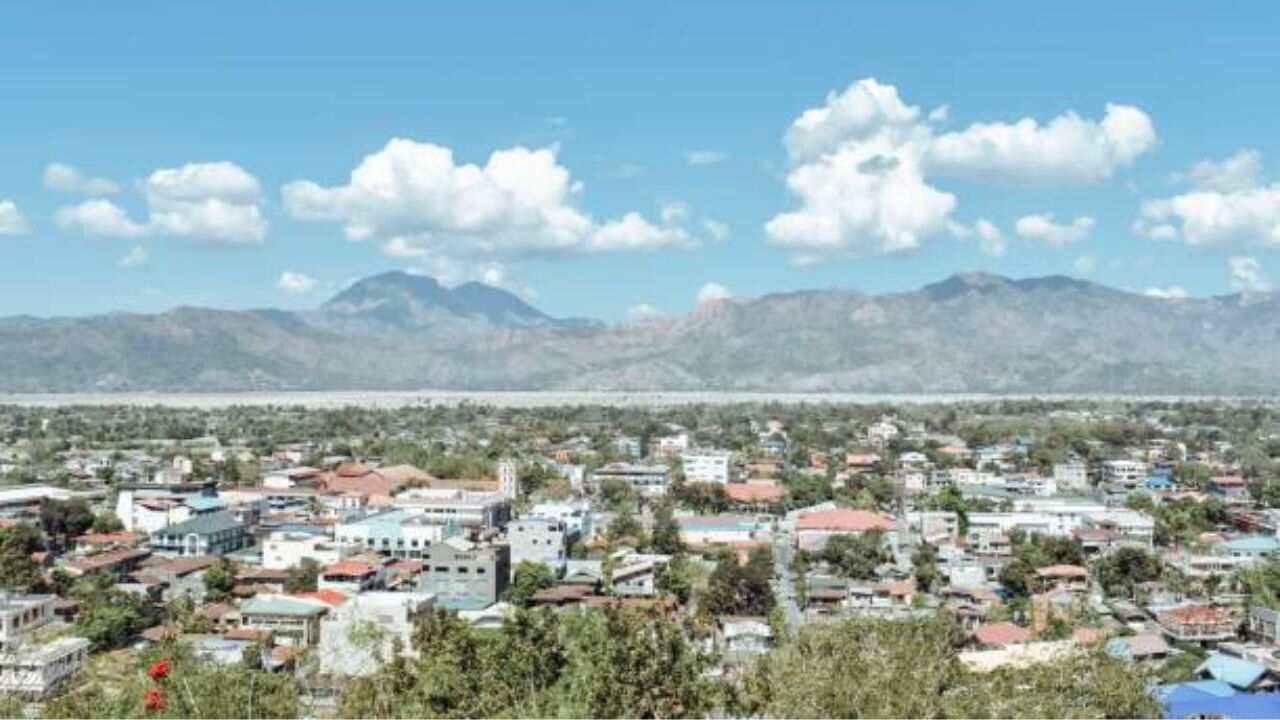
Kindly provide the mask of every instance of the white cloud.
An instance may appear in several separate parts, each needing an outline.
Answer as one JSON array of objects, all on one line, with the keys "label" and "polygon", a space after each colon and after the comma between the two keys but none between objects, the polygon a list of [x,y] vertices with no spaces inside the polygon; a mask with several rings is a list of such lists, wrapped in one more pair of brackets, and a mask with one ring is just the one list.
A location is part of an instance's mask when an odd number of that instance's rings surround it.
[{"label": "white cloud", "polygon": [[1251,257],[1237,256],[1229,258],[1228,265],[1231,288],[1240,291],[1265,292],[1270,290],[1272,286],[1269,276],[1264,272],[1259,261]]},{"label": "white cloud", "polygon": [[1007,248],[1007,240],[1001,230],[987,219],[979,219],[974,228],[979,240],[979,250],[985,254],[996,257],[1003,256]]},{"label": "white cloud", "polygon": [[77,229],[88,235],[118,238],[137,238],[148,234],[149,228],[130,219],[124,210],[110,200],[96,199],[59,209],[55,215],[55,224],[65,229]]},{"label": "white cloud", "polygon": [[113,194],[120,191],[119,185],[109,179],[86,176],[78,169],[68,164],[57,162],[53,162],[47,165],[43,173],[43,180],[46,187],[58,191],[89,195],[100,195]]},{"label": "white cloud", "polygon": [[[792,164],[785,181],[800,207],[774,216],[764,225],[769,242],[790,252],[793,265],[809,265],[833,258],[851,258],[907,252],[920,248],[927,240],[944,235],[967,237],[976,232],[952,217],[960,202],[955,195],[936,186],[932,177],[938,175],[1044,183],[1078,183],[1104,180],[1155,146],[1156,136],[1148,116],[1137,108],[1111,104],[1102,120],[1088,120],[1070,111],[1042,125],[1029,117],[1014,123],[980,123],[955,132],[938,134],[932,125],[945,119],[946,111],[935,111],[922,119],[920,108],[905,103],[894,86],[867,79],[852,84],[843,92],[829,94],[823,105],[805,111],[790,125],[783,140]],[[1003,249],[991,226],[985,228],[986,250]]]},{"label": "white cloud", "polygon": [[661,310],[649,304],[641,303],[627,308],[626,313],[626,320],[633,322],[641,322],[657,320],[666,317],[666,314]]},{"label": "white cloud", "polygon": [[728,159],[728,154],[720,151],[705,149],[699,150],[692,150],[686,153],[686,160],[688,165],[697,167],[714,165],[719,164]]},{"label": "white cloud", "polygon": [[1097,257],[1090,255],[1084,255],[1076,258],[1073,264],[1073,268],[1078,274],[1085,275],[1090,275],[1097,269]]},{"label": "white cloud", "polygon": [[577,204],[583,187],[558,160],[554,149],[510,148],[493,152],[484,165],[457,163],[450,148],[398,138],[366,157],[353,169],[347,184],[327,188],[307,179],[288,183],[282,190],[285,208],[297,220],[339,222],[349,240],[376,240],[386,253],[403,258],[443,258],[460,266],[511,261],[540,256],[638,251],[697,245],[698,240],[685,224],[691,214],[682,203],[667,203],[657,223],[632,210],[613,220],[598,221]]},{"label": "white cloud", "polygon": [[1247,189],[1260,183],[1262,172],[1261,155],[1257,150],[1245,149],[1221,161],[1207,159],[1199,161],[1184,173],[1176,173],[1172,178],[1177,182],[1185,182],[1200,189],[1228,192]]},{"label": "white cloud", "polygon": [[19,235],[29,233],[29,227],[24,216],[13,201],[5,199],[0,199],[0,235]]},{"label": "white cloud", "polygon": [[926,159],[928,168],[941,174],[984,177],[1013,182],[1050,183],[1087,183],[1108,179],[1118,169],[1131,165],[1137,158],[1155,147],[1157,138],[1151,119],[1139,108],[1108,103],[1101,121],[1089,120],[1069,111],[1042,125],[1033,118],[1024,118],[1014,123],[977,123],[963,130],[940,135],[931,142]]},{"label": "white cloud", "polygon": [[290,294],[305,294],[314,290],[318,283],[317,280],[302,273],[290,271],[285,271],[281,275],[276,284],[278,288]]},{"label": "white cloud", "polygon": [[1087,216],[1079,217],[1067,224],[1058,224],[1053,221],[1053,214],[1047,213],[1024,216],[1015,222],[1015,231],[1021,238],[1044,242],[1052,246],[1059,247],[1080,241],[1091,233],[1095,225],[1094,218]]},{"label": "white cloud", "polygon": [[126,269],[131,269],[145,266],[149,261],[149,254],[145,248],[140,245],[136,245],[123,257],[117,262],[119,268]]},{"label": "white cloud", "polygon": [[724,301],[732,298],[733,296],[730,290],[725,286],[715,282],[707,282],[699,291],[697,295],[696,301],[699,306],[707,303]]},{"label": "white cloud", "polygon": [[1192,184],[1192,189],[1182,194],[1144,201],[1132,228],[1136,233],[1152,239],[1169,240],[1180,239],[1188,245],[1198,247],[1236,245],[1280,248],[1280,183],[1263,184],[1260,156],[1254,151],[1242,151],[1222,161],[1202,161],[1177,177]]},{"label": "white cloud", "polygon": [[727,223],[715,219],[707,218],[702,221],[703,227],[712,240],[719,241],[723,241],[729,237],[730,229]]},{"label": "white cloud", "polygon": [[1143,291],[1143,294],[1149,297],[1165,300],[1177,300],[1186,299],[1189,295],[1188,291],[1183,287],[1174,285],[1163,288],[1155,287],[1150,287]]},{"label": "white cloud", "polygon": [[260,244],[264,240],[268,225],[260,209],[260,188],[257,179],[231,162],[191,163],[182,167],[157,170],[142,182],[142,192],[146,201],[148,216],[146,222],[134,221],[123,208],[107,200],[97,199],[62,208],[56,214],[56,222],[63,228],[78,229],[87,234],[109,237],[165,236],[186,238],[216,245],[235,246]]}]

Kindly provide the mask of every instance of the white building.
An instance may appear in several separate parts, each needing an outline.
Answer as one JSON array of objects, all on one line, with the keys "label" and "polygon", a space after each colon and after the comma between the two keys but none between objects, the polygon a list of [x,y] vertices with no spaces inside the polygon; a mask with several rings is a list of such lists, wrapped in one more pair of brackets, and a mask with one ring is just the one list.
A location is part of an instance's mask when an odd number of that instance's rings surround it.
[{"label": "white building", "polygon": [[433,608],[436,597],[430,593],[364,592],[333,609],[321,619],[319,649],[320,673],[342,676],[364,676],[376,672],[381,663],[389,660],[397,637],[406,653],[412,652],[411,638],[414,615]]},{"label": "white building", "polygon": [[304,559],[311,559],[323,566],[337,562],[341,556],[338,546],[328,536],[308,533],[277,531],[271,533],[263,544],[262,564],[265,569],[278,570],[285,570],[299,566]]},{"label": "white building", "polygon": [[669,488],[669,468],[664,465],[625,463],[610,463],[595,470],[593,474],[593,482],[597,488],[606,480],[620,480],[630,485],[637,494],[643,497],[658,497],[666,495]]},{"label": "white building", "polygon": [[497,471],[499,486],[499,493],[509,501],[514,501],[520,494],[520,483],[517,463],[513,460],[503,459],[497,465]]},{"label": "white building", "polygon": [[21,595],[17,596],[0,596],[0,693],[32,698],[44,696],[76,673],[86,660],[91,644],[87,639],[78,637],[62,637],[47,643],[31,642],[31,633],[52,620],[55,595]]},{"label": "white building", "polygon": [[733,453],[727,450],[705,449],[688,449],[681,454],[682,466],[686,482],[693,483],[702,483],[727,484],[731,479],[731,473]]},{"label": "white building", "polygon": [[400,493],[394,500],[394,506],[410,514],[425,516],[438,524],[453,524],[463,527],[474,527],[488,529],[504,527],[510,517],[511,501],[500,492],[473,491],[442,488],[413,488]]},{"label": "white building", "polygon": [[1131,487],[1135,487],[1145,482],[1148,474],[1148,467],[1146,463],[1140,461],[1120,459],[1104,461],[1101,466],[1102,470],[1102,480],[1103,484]]},{"label": "white building", "polygon": [[1073,462],[1061,463],[1053,465],[1053,476],[1060,488],[1076,490],[1086,489],[1089,485],[1087,464],[1074,460]]},{"label": "white building", "polygon": [[507,539],[510,549],[512,573],[521,562],[532,562],[544,564],[558,575],[564,571],[567,555],[567,550],[570,533],[565,523],[558,519],[535,517],[526,517],[511,521],[507,527]]}]

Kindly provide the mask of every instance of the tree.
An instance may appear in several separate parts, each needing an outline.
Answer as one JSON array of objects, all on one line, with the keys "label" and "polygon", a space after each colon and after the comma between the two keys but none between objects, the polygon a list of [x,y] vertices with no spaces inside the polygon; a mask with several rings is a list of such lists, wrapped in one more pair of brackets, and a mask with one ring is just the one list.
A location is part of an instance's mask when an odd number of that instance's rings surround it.
[{"label": "tree", "polygon": [[123,532],[125,529],[117,514],[110,512],[103,512],[95,515],[92,526],[93,532],[100,533],[112,533]]},{"label": "tree", "polygon": [[629,508],[624,506],[614,517],[608,525],[608,536],[611,542],[619,542],[625,540],[638,543],[642,538],[643,530],[634,514]]},{"label": "tree", "polygon": [[1136,585],[1159,579],[1163,571],[1163,564],[1157,556],[1143,549],[1134,547],[1123,547],[1095,561],[1094,573],[1105,592],[1111,595],[1124,595],[1132,598]]},{"label": "tree", "polygon": [[34,527],[26,524],[19,524],[5,528],[0,528],[0,587],[7,590],[26,591],[39,581],[40,575],[39,567],[31,556],[42,549],[40,534]]},{"label": "tree", "polygon": [[543,589],[552,587],[555,583],[555,573],[546,565],[540,562],[522,561],[515,568],[512,582],[507,591],[509,602],[522,607],[528,607],[535,593]]},{"label": "tree", "polygon": [[687,604],[692,596],[694,588],[693,568],[691,563],[685,555],[680,554],[675,556],[668,562],[659,566],[656,572],[655,584],[660,591],[674,596],[681,605]]},{"label": "tree", "polygon": [[636,502],[635,492],[631,485],[625,481],[617,478],[605,478],[600,484],[598,491],[600,499],[605,509],[617,513],[634,507]]},{"label": "tree", "polygon": [[866,580],[876,578],[876,568],[891,559],[884,542],[884,535],[879,531],[868,531],[857,535],[847,534],[834,535],[829,538],[821,553],[821,558],[828,563],[839,573],[847,578]]},{"label": "tree", "polygon": [[[309,592],[317,589],[319,576],[322,569],[320,565],[314,558],[303,558],[299,564],[289,569],[286,574],[285,591],[291,593]],[[206,589],[208,589],[208,575],[206,575]]]},{"label": "tree", "polygon": [[650,547],[653,552],[671,555],[681,554],[686,550],[680,535],[680,528],[674,517],[673,503],[669,500],[663,500],[654,507],[653,525],[650,535]]},{"label": "tree", "polygon": [[772,574],[772,554],[768,547],[756,547],[750,554],[746,565],[740,564],[735,553],[728,551],[720,552],[716,566],[709,577],[707,589],[700,599],[699,611],[711,616],[728,615],[767,615],[774,604],[775,598],[770,581]]},{"label": "tree", "polygon": [[234,565],[226,557],[220,557],[207,570],[204,577],[204,582],[207,600],[217,602],[229,598],[236,582],[236,573]]},{"label": "tree", "polygon": [[940,576],[937,566],[937,551],[930,543],[921,543],[912,555],[912,561],[917,587],[923,592],[929,592],[939,580]]},{"label": "tree", "polygon": [[64,539],[81,535],[93,526],[95,517],[87,502],[81,499],[62,501],[45,498],[40,503],[39,516],[42,529],[48,537]]}]

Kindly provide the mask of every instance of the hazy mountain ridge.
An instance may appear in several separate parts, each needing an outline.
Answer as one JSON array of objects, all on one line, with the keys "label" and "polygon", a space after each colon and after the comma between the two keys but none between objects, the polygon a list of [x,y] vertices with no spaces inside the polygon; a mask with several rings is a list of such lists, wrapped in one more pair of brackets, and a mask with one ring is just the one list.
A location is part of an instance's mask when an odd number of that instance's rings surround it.
[{"label": "hazy mountain ridge", "polygon": [[1275,296],[1237,295],[1203,299],[1161,300],[1061,276],[1017,280],[979,273],[956,275],[915,291],[874,295],[848,290],[812,290],[709,303],[684,318],[611,326],[592,321],[555,319],[502,289],[475,283],[449,289],[430,278],[390,272],[358,282],[316,310],[302,313],[268,310],[238,312],[184,308],[156,315],[116,314],[82,318],[39,319],[28,317],[0,318],[0,391],[382,389],[703,389],[898,392],[1098,392],[1208,394],[1271,394],[1280,390],[1280,305]]}]

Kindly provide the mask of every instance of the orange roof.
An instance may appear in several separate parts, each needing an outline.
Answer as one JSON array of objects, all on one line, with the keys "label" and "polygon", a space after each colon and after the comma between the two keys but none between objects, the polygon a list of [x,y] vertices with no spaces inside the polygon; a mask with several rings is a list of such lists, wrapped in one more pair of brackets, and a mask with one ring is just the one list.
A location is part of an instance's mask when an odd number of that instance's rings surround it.
[{"label": "orange roof", "polygon": [[999,622],[982,625],[975,629],[972,635],[977,642],[984,645],[1006,645],[1027,642],[1031,637],[1031,632],[1010,622]]},{"label": "orange roof", "polygon": [[1231,613],[1224,609],[1205,605],[1189,605],[1164,612],[1161,617],[1181,623],[1214,623],[1227,622],[1232,619]]},{"label": "orange roof", "polygon": [[771,483],[729,483],[724,486],[726,493],[731,500],[738,502],[754,502],[771,501],[781,498],[785,493],[785,489],[778,485]]},{"label": "orange roof", "polygon": [[831,510],[804,512],[799,515],[796,525],[797,530],[829,530],[851,532],[862,532],[874,530],[889,531],[894,528],[894,519],[886,514],[856,509],[838,509]]},{"label": "orange roof", "polygon": [[335,589],[329,588],[324,588],[314,591],[295,594],[296,596],[320,601],[328,605],[336,607],[345,603],[348,599],[347,594]]},{"label": "orange roof", "polygon": [[143,536],[129,532],[122,531],[113,533],[88,533],[80,536],[75,540],[79,543],[90,544],[133,543],[141,542]]},{"label": "orange roof", "polygon": [[325,568],[322,574],[324,576],[364,576],[373,574],[378,570],[375,566],[371,564],[355,560],[345,560],[334,563]]}]

